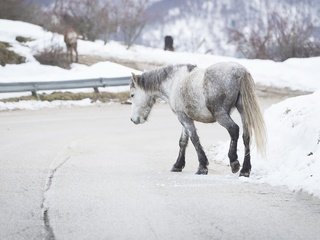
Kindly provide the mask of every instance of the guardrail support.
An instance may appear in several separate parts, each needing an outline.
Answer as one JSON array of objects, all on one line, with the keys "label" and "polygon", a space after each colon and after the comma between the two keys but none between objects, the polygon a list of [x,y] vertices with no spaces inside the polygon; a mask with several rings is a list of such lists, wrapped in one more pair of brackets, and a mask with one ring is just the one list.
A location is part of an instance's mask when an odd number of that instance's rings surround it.
[{"label": "guardrail support", "polygon": [[40,99],[39,95],[38,95],[36,90],[32,90],[34,91],[31,91],[33,97],[37,98],[37,100],[41,100]]},{"label": "guardrail support", "polygon": [[94,92],[96,93],[100,93],[98,87],[94,87]]}]

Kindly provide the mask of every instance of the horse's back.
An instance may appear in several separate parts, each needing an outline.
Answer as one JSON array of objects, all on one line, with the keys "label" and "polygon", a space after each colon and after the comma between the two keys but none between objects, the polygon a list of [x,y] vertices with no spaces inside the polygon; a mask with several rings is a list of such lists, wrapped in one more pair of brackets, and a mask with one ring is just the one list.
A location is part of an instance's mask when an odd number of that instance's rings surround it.
[{"label": "horse's back", "polygon": [[247,71],[243,66],[237,63],[231,62],[225,62],[221,63],[215,64],[207,68],[204,77],[204,92],[206,97],[207,105],[209,109],[217,111],[224,110],[228,112],[234,107],[238,98],[240,92],[240,88],[241,80],[244,78]]},{"label": "horse's back", "polygon": [[212,65],[206,69],[204,80],[205,84],[210,83],[210,82],[215,84],[214,85],[219,89],[220,88],[224,88],[227,90],[231,88],[229,87],[233,87],[240,86],[240,79],[243,78],[247,71],[243,66],[237,63],[233,62],[221,62],[223,63],[219,63]]}]

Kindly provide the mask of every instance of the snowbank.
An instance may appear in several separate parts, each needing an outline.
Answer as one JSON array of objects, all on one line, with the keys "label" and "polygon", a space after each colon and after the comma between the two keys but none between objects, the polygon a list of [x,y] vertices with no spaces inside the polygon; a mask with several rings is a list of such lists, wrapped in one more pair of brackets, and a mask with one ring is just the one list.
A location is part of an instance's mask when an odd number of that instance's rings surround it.
[{"label": "snowbank", "polygon": [[[272,106],[264,113],[268,135],[267,159],[262,159],[258,154],[253,154],[252,159],[252,178],[254,181],[265,182],[274,185],[285,185],[292,190],[303,190],[320,197],[320,124],[320,110],[319,106],[320,98],[320,90],[312,94],[288,99]],[[227,154],[229,143],[224,143],[217,146],[212,146],[209,150],[212,159],[228,164]],[[239,158],[242,159],[243,153],[242,140],[239,143]]]},{"label": "snowbank", "polygon": [[28,101],[10,102],[6,103],[0,102],[0,111],[17,110],[38,110],[44,108],[52,108],[63,107],[84,106],[89,106],[95,104],[93,103],[92,103],[90,99],[82,99],[84,100],[74,101],[50,101],[52,102],[44,101],[34,101],[32,100]]},{"label": "snowbank", "polygon": [[28,62],[28,63],[16,65],[7,65],[4,67],[0,67],[0,82],[17,82],[40,81],[53,81],[68,80],[79,79],[98,78],[105,77],[103,78],[122,77],[131,76],[131,72],[137,73],[141,72],[115,63],[109,62],[100,62],[96,64],[89,66],[78,64],[72,64],[72,69],[68,70],[53,66],[42,65],[37,62]]},{"label": "snowbank", "polygon": [[[91,42],[79,40],[78,46],[79,54],[88,55],[95,55],[103,57],[110,57],[123,60],[137,62],[145,62],[157,65],[161,65],[185,63],[192,63],[204,68],[218,62],[234,61],[244,65],[252,74],[257,84],[265,86],[279,88],[288,88],[294,90],[310,91],[313,92],[320,88],[320,84],[318,70],[320,66],[320,57],[304,59],[290,59],[281,63],[268,60],[254,60],[240,59],[228,57],[180,52],[168,52],[161,49],[157,49],[140,46],[134,46],[127,51],[126,46],[116,42],[110,42],[105,46],[102,41]],[[38,79],[48,79],[61,78],[61,75],[65,76],[62,80],[82,76],[98,76],[99,74],[93,74],[94,70],[89,67],[83,66],[83,71],[79,71],[79,74],[74,74],[80,66],[74,65],[70,71],[48,66],[42,66],[31,56],[45,47],[52,45],[57,45],[65,48],[62,35],[47,32],[40,27],[27,23],[5,20],[0,20],[0,41],[7,41],[13,46],[13,50],[16,51],[27,58],[28,63],[32,62],[34,65],[24,65],[0,67],[0,81],[27,81],[28,71],[34,71],[30,76],[33,80]],[[18,43],[14,38],[19,35],[30,37],[36,40],[23,44]],[[107,77],[111,70],[106,65],[105,69],[98,67]],[[19,73],[19,68],[31,68],[31,70],[24,69]],[[10,77],[11,73],[15,75],[16,71],[18,75]],[[87,74],[86,71],[92,72]]]}]

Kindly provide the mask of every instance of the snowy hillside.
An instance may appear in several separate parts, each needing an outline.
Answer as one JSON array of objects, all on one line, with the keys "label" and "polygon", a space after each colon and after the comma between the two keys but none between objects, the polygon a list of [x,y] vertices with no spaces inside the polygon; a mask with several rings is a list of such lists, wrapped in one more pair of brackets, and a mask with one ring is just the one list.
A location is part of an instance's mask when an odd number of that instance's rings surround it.
[{"label": "snowy hillside", "polygon": [[[159,65],[190,63],[195,64],[203,68],[207,67],[215,63],[223,61],[235,61],[245,66],[252,74],[255,80],[259,85],[280,88],[288,88],[293,90],[310,91],[314,91],[320,88],[320,84],[318,72],[320,64],[320,57],[304,59],[290,59],[281,63],[268,60],[250,60],[219,56],[207,54],[206,55],[181,52],[169,52],[158,49],[149,48],[141,46],[135,46],[128,51],[125,46],[117,42],[111,42],[104,46],[103,41],[92,42],[79,40],[78,48],[79,54],[86,55],[93,55],[137,62],[144,62]],[[23,56],[27,58],[27,63],[16,65],[7,65],[4,67],[0,66],[0,82],[37,81],[62,80],[87,78],[102,77],[112,77],[129,76],[131,72],[135,70],[114,64],[108,63],[101,63],[89,67],[84,65],[77,64],[73,64],[71,70],[67,70],[51,66],[41,65],[34,59],[33,55],[38,52],[49,46],[56,45],[65,47],[62,36],[45,31],[41,27],[23,22],[4,20],[0,20],[0,41],[8,42],[12,45],[12,49]],[[15,37],[20,35],[32,38],[33,41],[22,44],[16,41]]]},{"label": "snowy hillside", "polygon": [[[65,47],[63,36],[46,31],[40,27],[32,24],[18,21],[0,20],[0,41],[9,43],[11,46],[11,50],[26,58],[26,63],[22,64],[8,64],[5,66],[0,66],[0,82],[15,82],[38,81],[54,81],[78,79],[118,77],[131,76],[131,72],[139,73],[141,72],[115,63],[107,62],[102,62],[89,66],[73,63],[70,70],[60,68],[55,66],[41,65],[34,57],[34,55],[42,51],[43,49],[54,46]],[[80,45],[81,52],[89,54],[92,48],[91,46],[101,46],[100,44],[83,42],[81,40]],[[5,98],[15,96],[30,94],[30,93],[6,93],[0,94],[0,98]],[[129,87],[115,87],[111,88],[102,89],[100,90],[115,91],[127,91]],[[16,40],[16,36],[23,36],[31,39],[32,40],[25,43],[21,43]],[[93,91],[91,90],[82,89],[80,90],[69,90],[74,92],[85,91]],[[3,105],[1,109],[6,109]],[[11,110],[11,107],[6,108]],[[31,108],[37,108],[32,106]],[[20,105],[25,106],[24,104]]]},{"label": "snowy hillside", "polygon": [[[232,56],[236,56],[235,46],[229,42],[228,31],[232,29],[243,31],[248,27],[253,28],[257,27],[261,20],[265,20],[268,14],[267,11],[271,12],[276,10],[287,16],[287,20],[294,16],[290,12],[296,13],[295,7],[300,11],[304,11],[316,28],[320,29],[320,18],[319,20],[320,5],[318,0],[306,1],[291,1],[287,0],[275,1],[263,0],[255,1],[233,0],[226,0],[222,1],[216,0],[163,0],[153,4],[146,13],[150,16],[150,21],[143,33],[142,42],[153,47],[163,47],[163,39],[165,35],[172,35],[175,40],[175,46],[178,51],[188,51]],[[319,38],[320,32],[316,31]]]}]

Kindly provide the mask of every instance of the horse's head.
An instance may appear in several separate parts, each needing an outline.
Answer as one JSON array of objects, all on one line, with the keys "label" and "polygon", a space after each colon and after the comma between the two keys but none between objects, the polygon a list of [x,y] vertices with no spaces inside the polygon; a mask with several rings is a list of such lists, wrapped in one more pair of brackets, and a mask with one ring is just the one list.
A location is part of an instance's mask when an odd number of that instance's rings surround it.
[{"label": "horse's head", "polygon": [[140,124],[145,122],[146,121],[155,102],[155,97],[149,92],[140,87],[138,83],[139,83],[142,77],[143,76],[139,75],[132,74],[131,82],[130,87],[130,91],[132,104],[132,108],[131,121],[136,124]]}]

